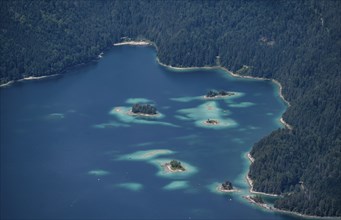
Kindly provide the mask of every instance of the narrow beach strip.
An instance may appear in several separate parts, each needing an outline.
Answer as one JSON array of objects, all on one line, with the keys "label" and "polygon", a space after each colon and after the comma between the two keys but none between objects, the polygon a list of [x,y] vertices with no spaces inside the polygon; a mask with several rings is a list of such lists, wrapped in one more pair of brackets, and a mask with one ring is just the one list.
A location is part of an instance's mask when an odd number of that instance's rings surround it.
[{"label": "narrow beach strip", "polygon": [[58,75],[59,74],[55,74],[53,75],[39,76],[37,77],[33,76],[22,78],[24,79],[17,80],[17,82],[28,81],[35,80],[39,80],[47,78],[50,78]]},{"label": "narrow beach strip", "polygon": [[0,84],[0,89],[1,87],[5,87],[9,86],[15,82],[16,81],[9,81],[9,82],[2,84]]},{"label": "narrow beach strip", "polygon": [[145,46],[152,45],[152,43],[148,41],[143,40],[141,41],[128,41],[116,43],[112,44],[115,46],[131,45],[132,46]]},{"label": "narrow beach strip", "polygon": [[27,77],[17,80],[13,80],[3,84],[0,84],[0,87],[6,87],[11,85],[17,82],[21,82],[28,81],[38,80],[54,77],[59,75],[61,74],[53,74],[53,75],[37,76],[38,77],[34,76]]}]

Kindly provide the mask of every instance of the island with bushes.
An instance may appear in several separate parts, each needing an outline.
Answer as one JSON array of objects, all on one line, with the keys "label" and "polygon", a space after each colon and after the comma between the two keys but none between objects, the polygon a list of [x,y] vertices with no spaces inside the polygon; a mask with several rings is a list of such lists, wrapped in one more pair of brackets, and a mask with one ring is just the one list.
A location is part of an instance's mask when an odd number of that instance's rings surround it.
[{"label": "island with bushes", "polygon": [[157,110],[155,106],[148,104],[134,104],[132,107],[131,111],[133,114],[140,115],[149,116],[153,116],[157,115]]},{"label": "island with bushes", "polygon": [[183,166],[180,161],[174,160],[173,160],[168,163],[164,164],[164,167],[167,172],[183,172],[187,170],[183,167]]},{"label": "island with bushes", "polygon": [[210,90],[210,92],[209,90],[205,96],[205,98],[213,99],[216,98],[221,98],[231,96],[235,94],[233,92],[229,92],[224,90],[218,91],[214,90]]},{"label": "island with bushes", "polygon": [[207,119],[205,122],[205,124],[213,125],[217,125],[219,122],[217,120],[213,119]]},{"label": "island with bushes", "polygon": [[237,189],[233,187],[232,183],[230,181],[226,180],[225,182],[221,183],[218,187],[218,191],[223,192],[234,192],[238,191]]}]

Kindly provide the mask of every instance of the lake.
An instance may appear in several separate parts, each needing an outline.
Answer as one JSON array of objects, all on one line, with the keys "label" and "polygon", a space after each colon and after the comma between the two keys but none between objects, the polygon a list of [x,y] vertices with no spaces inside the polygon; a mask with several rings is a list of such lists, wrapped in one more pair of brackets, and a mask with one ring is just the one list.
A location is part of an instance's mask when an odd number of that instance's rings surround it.
[{"label": "lake", "polygon": [[[248,194],[248,186],[244,179],[250,162],[244,157],[254,143],[281,126],[279,120],[286,107],[278,93],[278,87],[270,81],[234,78],[222,70],[174,71],[157,63],[155,49],[151,47],[141,47],[119,46],[107,51],[99,61],[75,69],[64,75],[38,81],[22,82],[0,89],[1,131],[1,218],[33,219],[95,218],[195,219],[292,219],[296,217],[265,211],[247,202],[242,196]],[[125,113],[136,103],[149,103],[155,105],[160,115],[154,118],[135,117]],[[173,159],[179,160],[186,168],[186,172],[166,173],[161,165]],[[207,100],[202,97],[211,89],[232,91],[234,95],[227,98]],[[241,191],[234,193],[218,193],[215,187],[224,180],[228,180]],[[219,125],[204,125],[207,118],[219,120]]]}]

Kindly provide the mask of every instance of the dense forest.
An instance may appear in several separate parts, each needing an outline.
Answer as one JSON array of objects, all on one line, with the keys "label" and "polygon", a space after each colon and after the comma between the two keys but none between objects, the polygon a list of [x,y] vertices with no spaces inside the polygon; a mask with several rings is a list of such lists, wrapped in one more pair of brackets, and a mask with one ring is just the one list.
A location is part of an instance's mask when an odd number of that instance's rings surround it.
[{"label": "dense forest", "polygon": [[323,216],[341,216],[341,58],[341,1],[326,0],[280,1],[233,0],[229,1],[104,1],[69,0],[65,1],[1,1],[0,14],[1,18],[0,43],[1,54],[0,84],[25,77],[47,75],[64,72],[71,67],[95,59],[101,51],[111,47],[113,43],[121,41],[122,36],[134,39],[147,39],[155,42],[159,59],[164,63],[174,66],[210,66],[221,65],[231,70],[242,74],[277,79],[283,86],[283,94],[291,104],[283,117],[294,129],[278,129],[254,145],[250,154],[256,159],[251,166],[249,175],[254,181],[255,190],[270,193],[283,194],[284,197],[276,201],[275,207],[305,214]]}]

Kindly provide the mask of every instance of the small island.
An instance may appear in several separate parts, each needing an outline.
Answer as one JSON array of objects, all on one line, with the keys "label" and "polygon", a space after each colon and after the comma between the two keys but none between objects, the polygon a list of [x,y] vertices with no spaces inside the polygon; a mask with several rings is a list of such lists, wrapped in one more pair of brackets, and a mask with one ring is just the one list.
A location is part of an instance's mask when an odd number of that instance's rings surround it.
[{"label": "small island", "polygon": [[234,94],[233,92],[229,92],[224,90],[219,91],[219,92],[215,90],[210,90],[210,92],[209,90],[205,96],[205,98],[219,98],[229,96],[235,95]]},{"label": "small island", "polygon": [[207,124],[213,125],[217,125],[218,123],[218,121],[213,119],[208,119],[204,122]]},{"label": "small island", "polygon": [[165,170],[169,172],[183,172],[187,170],[182,166],[181,162],[176,160],[173,160],[169,163],[164,164]]},{"label": "small island", "polygon": [[134,104],[132,107],[131,112],[135,114],[142,115],[155,115],[157,114],[157,110],[156,107],[149,104]]},{"label": "small island", "polygon": [[239,190],[235,189],[230,181],[226,181],[222,183],[218,186],[218,191],[223,192],[235,192]]},{"label": "small island", "polygon": [[221,186],[222,190],[232,190],[233,188],[233,186],[231,182],[230,181],[226,181],[222,183]]}]

